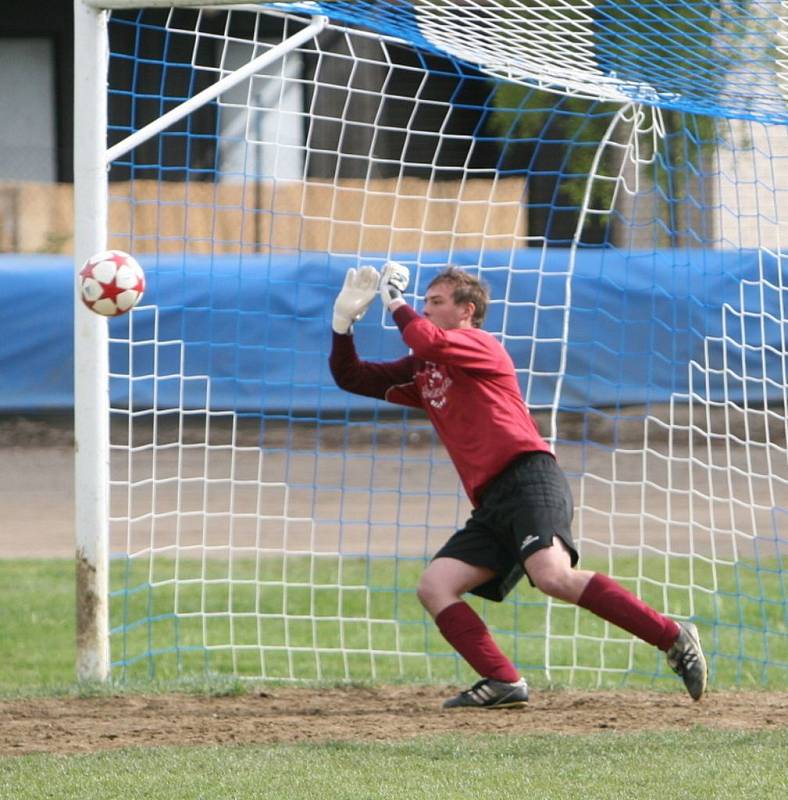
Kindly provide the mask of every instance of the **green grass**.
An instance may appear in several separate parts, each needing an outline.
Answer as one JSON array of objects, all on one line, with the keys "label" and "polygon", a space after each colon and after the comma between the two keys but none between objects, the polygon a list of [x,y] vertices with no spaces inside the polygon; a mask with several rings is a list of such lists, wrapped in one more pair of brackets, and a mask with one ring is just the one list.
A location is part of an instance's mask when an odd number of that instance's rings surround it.
[{"label": "green grass", "polygon": [[[420,738],[398,742],[341,743],[335,742],[290,745],[135,748],[68,756],[49,754],[0,757],[0,796],[21,800],[131,797],[154,800],[255,798],[345,800],[495,799],[514,797],[596,800],[632,798],[779,798],[788,796],[788,773],[782,768],[788,744],[788,728],[753,732],[710,730],[698,727],[685,732],[625,734],[606,731],[591,735],[476,736],[470,726],[468,734]],[[137,564],[115,564],[113,618],[117,643],[126,624],[129,628],[126,647],[170,649],[160,656],[144,655],[125,673],[126,683],[105,688],[78,686],[74,681],[74,571],[70,561],[0,561],[0,695],[23,696],[46,694],[175,690],[214,693],[243,692],[248,684],[210,672],[217,666],[227,666],[228,653],[192,653],[187,637],[195,635],[188,625],[180,631],[182,654],[155,638],[174,625],[168,606],[176,589],[169,584],[153,585]],[[230,601],[239,612],[254,598],[273,619],[280,612],[359,613],[368,609],[356,590],[338,591],[337,586],[369,585],[377,589],[362,598],[377,615],[395,610],[407,623],[403,643],[435,648],[435,659],[456,669],[454,658],[439,655],[432,628],[419,618],[412,589],[419,564],[324,562],[318,567],[296,560],[287,565],[289,579],[311,577],[327,588],[316,595],[298,588],[265,596],[214,593],[187,584],[179,601],[210,611]],[[707,625],[718,677],[728,662],[738,666],[727,674],[735,679],[747,674],[748,658],[741,656],[750,635],[760,648],[766,635],[784,647],[783,619],[774,613],[785,598],[768,571],[758,574],[746,564],[704,613],[716,613],[716,625]],[[523,587],[514,605],[485,607],[505,643],[536,663],[543,633],[538,622],[541,602],[533,591]],[[760,669],[764,651],[751,658],[753,682],[766,674],[771,688],[786,689],[786,669]],[[172,659],[195,655],[195,674],[173,681]],[[291,644],[311,644],[318,632],[296,625],[280,634],[305,636]],[[554,633],[568,633],[557,647],[571,647],[571,622],[556,615]],[[374,634],[349,626],[344,641],[364,645]],[[138,602],[159,621],[133,624]],[[221,586],[222,564],[206,565],[206,575]],[[785,653],[772,647],[768,656],[785,658]],[[403,587],[400,593],[382,590],[386,585]],[[284,566],[270,563],[271,577]],[[769,634],[753,633],[759,624]],[[513,630],[528,631],[515,640]]]},{"label": "green grass", "polygon": [[[414,592],[422,562],[305,556],[233,562],[165,559],[113,562],[111,608],[113,677],[129,685],[190,680],[223,691],[234,688],[230,675],[318,681],[465,681],[471,677],[420,607]],[[742,563],[713,570],[704,561],[693,565],[694,596],[681,587],[689,582],[688,563],[642,562],[617,560],[614,573],[646,600],[679,616],[693,615],[703,633],[714,688],[788,688],[788,646],[782,573],[772,565]],[[29,690],[49,692],[74,684],[74,568],[67,560],[0,561],[0,694]],[[678,689],[676,679],[666,668],[662,654],[605,625],[594,616],[571,607],[554,606],[550,618],[550,662],[552,683],[559,685]],[[510,604],[478,603],[499,640],[534,685],[545,684],[545,598],[522,581]],[[639,571],[651,579],[635,583]],[[232,567],[233,583],[226,580]]]},{"label": "green grass", "polygon": [[188,800],[228,798],[294,800],[317,796],[324,800],[429,800],[526,798],[599,800],[612,799],[662,800],[666,797],[716,799],[751,797],[767,800],[788,797],[788,776],[778,755],[788,749],[788,730],[764,733],[710,731],[698,728],[684,733],[627,735],[611,733],[582,736],[538,735],[521,737],[485,736],[449,736],[394,743],[335,743],[286,746],[135,749],[76,756],[40,755],[0,759],[0,796],[23,800],[55,797],[59,800],[130,797],[140,800]]},{"label": "green grass", "polygon": [[[264,561],[212,559],[176,562],[169,558],[115,563],[112,625],[116,633],[113,655],[125,677],[170,679],[182,673],[215,672],[286,679],[331,680],[466,680],[472,675],[455,657],[417,601],[415,587],[424,564],[418,560],[338,558],[334,556],[266,557]],[[696,620],[708,645],[712,679],[717,687],[776,688],[788,686],[788,636],[785,623],[782,573],[775,565],[740,562],[730,567],[699,560],[617,558],[612,568],[623,584],[656,607]],[[549,663],[553,682],[581,687],[609,686],[674,687],[675,677],[666,668],[662,654],[616,629],[576,607],[554,605],[550,615]],[[509,603],[478,603],[502,645],[533,683],[544,674],[547,619],[545,598],[522,581]],[[608,571],[608,564],[585,563],[586,568]]]},{"label": "green grass", "polygon": [[48,692],[73,684],[75,672],[75,571],[73,562],[66,560],[0,560],[0,693],[25,691]]}]

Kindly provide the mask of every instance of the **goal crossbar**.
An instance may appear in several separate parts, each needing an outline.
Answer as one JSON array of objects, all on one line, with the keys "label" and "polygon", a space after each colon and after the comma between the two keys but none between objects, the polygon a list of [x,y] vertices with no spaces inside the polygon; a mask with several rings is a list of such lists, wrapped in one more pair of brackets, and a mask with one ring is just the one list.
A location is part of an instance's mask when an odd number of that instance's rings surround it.
[{"label": "goal crossbar", "polygon": [[97,10],[130,10],[144,8],[199,8],[222,7],[251,7],[278,4],[279,0],[259,0],[254,3],[243,3],[238,0],[142,0],[142,3],[138,0],[80,0],[87,6]]},{"label": "goal crossbar", "polygon": [[183,102],[160,117],[117,143],[107,150],[106,157],[107,165],[111,163],[176,123],[190,114],[278,60],[286,54],[310,40],[326,27],[329,18],[323,16],[315,16],[307,27],[301,29],[277,45]]}]

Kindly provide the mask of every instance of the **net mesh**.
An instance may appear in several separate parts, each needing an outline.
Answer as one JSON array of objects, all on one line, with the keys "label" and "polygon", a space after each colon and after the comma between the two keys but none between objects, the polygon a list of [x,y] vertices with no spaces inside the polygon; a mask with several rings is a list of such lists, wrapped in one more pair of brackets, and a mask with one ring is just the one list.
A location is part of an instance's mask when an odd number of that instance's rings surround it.
[{"label": "net mesh", "polygon": [[[279,4],[262,8],[144,11],[113,14],[110,29],[110,144],[300,31],[318,13],[330,15],[326,30],[111,164],[109,245],[135,253],[148,274],[147,305],[111,324],[112,479],[112,661],[116,673],[166,676],[203,671],[292,680],[453,680],[471,677],[420,607],[414,592],[421,568],[470,512],[445,453],[423,415],[338,391],[327,369],[332,304],[347,267],[396,259],[412,269],[410,300],[418,307],[428,281],[448,262],[469,268],[490,284],[493,300],[486,326],[512,353],[526,400],[570,478],[576,501],[575,532],[584,566],[607,572],[662,612],[700,624],[717,685],[778,684],[787,662],[782,559],[786,538],[786,303],[781,244],[788,172],[781,54],[782,8],[776,3],[433,2]],[[572,606],[550,601],[523,584],[504,604],[476,604],[524,675],[580,686],[676,684],[659,653]],[[398,334],[376,305],[356,328],[358,350],[371,361],[404,354]]]}]

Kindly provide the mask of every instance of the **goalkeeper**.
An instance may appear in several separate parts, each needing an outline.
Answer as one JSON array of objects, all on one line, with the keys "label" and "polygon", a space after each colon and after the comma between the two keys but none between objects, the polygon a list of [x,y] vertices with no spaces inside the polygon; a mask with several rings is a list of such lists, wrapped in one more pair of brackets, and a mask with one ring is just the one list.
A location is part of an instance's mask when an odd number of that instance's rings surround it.
[{"label": "goalkeeper", "polygon": [[[421,316],[401,297],[409,279],[407,267],[388,261],[380,275],[371,267],[349,270],[334,306],[331,372],[338,386],[353,393],[425,410],[452,460],[473,506],[470,518],[439,550],[420,578],[417,595],[444,637],[481,677],[472,687],[445,701],[444,708],[469,707],[500,708],[524,705],[528,698],[527,684],[493,639],[484,622],[462,598],[466,592],[500,602],[524,575],[543,593],[587,610],[666,652],[669,666],[680,676],[693,700],[699,700],[706,689],[707,668],[695,624],[679,623],[661,615],[606,575],[574,568],[578,559],[571,532],[573,502],[568,482],[524,404],[511,358],[499,342],[481,329],[489,299],[486,287],[472,275],[450,266],[428,285]],[[381,363],[360,361],[354,346],[351,326],[364,314],[378,292],[391,314],[412,354],[395,361]]]}]

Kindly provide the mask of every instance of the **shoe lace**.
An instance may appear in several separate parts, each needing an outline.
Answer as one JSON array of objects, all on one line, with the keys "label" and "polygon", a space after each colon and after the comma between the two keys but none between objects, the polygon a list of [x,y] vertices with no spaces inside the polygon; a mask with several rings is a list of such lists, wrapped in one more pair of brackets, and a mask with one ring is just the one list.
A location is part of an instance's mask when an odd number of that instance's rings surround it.
[{"label": "shoe lace", "polygon": [[699,660],[697,652],[690,642],[682,650],[674,654],[670,660],[671,665],[675,672],[682,674],[692,668]]}]

